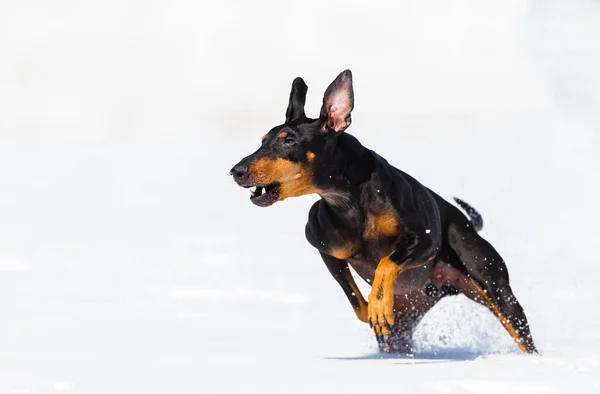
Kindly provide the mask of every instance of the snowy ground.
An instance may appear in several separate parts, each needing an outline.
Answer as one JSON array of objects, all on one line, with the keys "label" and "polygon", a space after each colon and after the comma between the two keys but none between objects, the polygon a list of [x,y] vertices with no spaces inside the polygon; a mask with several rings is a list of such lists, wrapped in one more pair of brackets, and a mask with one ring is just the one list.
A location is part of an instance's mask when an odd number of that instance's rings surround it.
[{"label": "snowy ground", "polygon": [[[597,182],[600,169],[600,4],[594,0],[532,1],[368,1],[241,2],[161,1],[46,2],[0,2],[0,393],[389,393],[597,393],[600,388],[600,318],[597,257],[600,187]],[[283,119],[291,79],[301,74],[309,85],[308,113],[315,115],[327,83],[346,67],[355,72],[356,106],[350,133],[445,197],[463,197],[485,215],[484,235],[506,258],[515,292],[526,310],[541,356],[523,357],[491,313],[461,297],[445,300],[428,315],[417,331],[418,351],[414,358],[380,357],[367,326],[357,321],[342,293],[302,234],[313,196],[290,200],[267,209],[255,208],[229,178],[228,168],[258,146],[261,134]]]}]

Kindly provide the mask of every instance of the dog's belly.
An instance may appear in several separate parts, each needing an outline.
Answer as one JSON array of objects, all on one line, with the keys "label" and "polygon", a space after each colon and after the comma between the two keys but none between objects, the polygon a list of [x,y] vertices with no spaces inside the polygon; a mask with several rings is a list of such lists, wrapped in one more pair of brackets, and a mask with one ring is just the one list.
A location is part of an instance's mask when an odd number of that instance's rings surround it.
[{"label": "dog's belly", "polygon": [[449,264],[443,261],[439,261],[429,279],[430,282],[439,288],[443,286],[451,286],[463,292],[472,290],[473,283],[467,276]]},{"label": "dog's belly", "polygon": [[[437,261],[432,271],[430,267],[424,268],[417,268],[405,271],[399,275],[394,287],[395,296],[422,291],[423,293],[428,284],[433,284],[438,288],[444,285],[450,285],[460,289],[464,288],[466,284],[464,275],[445,262]],[[377,264],[366,259],[350,258],[348,262],[360,277],[369,284],[372,284]],[[423,280],[423,272],[419,272],[420,269],[428,270],[431,273]]]}]

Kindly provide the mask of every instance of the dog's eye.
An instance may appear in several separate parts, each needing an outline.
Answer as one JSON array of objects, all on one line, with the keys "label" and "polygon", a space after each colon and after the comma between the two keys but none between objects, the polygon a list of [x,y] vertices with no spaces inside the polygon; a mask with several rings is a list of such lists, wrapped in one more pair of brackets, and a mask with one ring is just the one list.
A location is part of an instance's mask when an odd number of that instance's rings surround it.
[{"label": "dog's eye", "polygon": [[284,139],[284,145],[293,145],[297,142],[292,138],[288,137]]}]

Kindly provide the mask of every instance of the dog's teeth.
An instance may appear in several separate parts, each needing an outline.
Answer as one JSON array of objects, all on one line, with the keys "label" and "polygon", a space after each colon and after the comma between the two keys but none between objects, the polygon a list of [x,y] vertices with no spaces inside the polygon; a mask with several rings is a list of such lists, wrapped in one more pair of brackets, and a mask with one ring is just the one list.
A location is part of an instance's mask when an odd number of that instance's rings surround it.
[{"label": "dog's teeth", "polygon": [[262,188],[261,191],[261,195],[266,193],[266,188]]},{"label": "dog's teeth", "polygon": [[255,186],[250,188],[251,193],[253,193],[253,195],[256,191],[257,187]]}]

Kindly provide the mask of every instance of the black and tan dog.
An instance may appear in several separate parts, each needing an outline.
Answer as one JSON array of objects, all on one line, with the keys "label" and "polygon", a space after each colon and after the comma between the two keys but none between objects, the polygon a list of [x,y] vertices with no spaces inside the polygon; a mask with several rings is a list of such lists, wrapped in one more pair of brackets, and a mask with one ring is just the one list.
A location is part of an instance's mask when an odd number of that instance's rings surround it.
[{"label": "black and tan dog", "polygon": [[[383,352],[411,352],[413,331],[424,315],[443,297],[459,293],[487,307],[498,319],[524,353],[536,352],[525,314],[510,287],[507,268],[502,258],[490,244],[478,235],[483,223],[480,215],[463,201],[455,200],[469,215],[470,221],[455,207],[407,174],[390,165],[384,158],[361,145],[357,139],[344,131],[350,124],[354,103],[351,71],[347,70],[339,75],[326,90],[318,119],[307,118],[304,109],[307,87],[302,78],[296,78],[293,82],[284,124],[275,127],[263,136],[261,147],[234,166],[231,172],[237,184],[251,190],[251,200],[255,205],[266,207],[284,199],[312,193],[320,194],[321,199],[312,206],[306,228],[306,238],[320,253],[325,264],[348,298],[358,318],[371,324]],[[348,264],[372,287],[367,304],[354,280]]]}]

